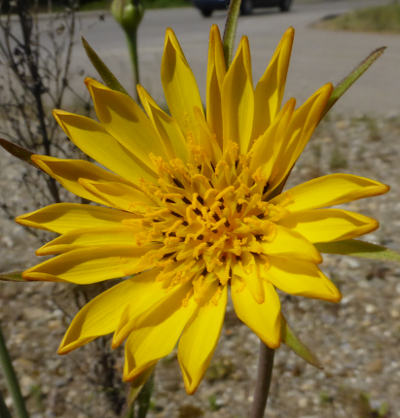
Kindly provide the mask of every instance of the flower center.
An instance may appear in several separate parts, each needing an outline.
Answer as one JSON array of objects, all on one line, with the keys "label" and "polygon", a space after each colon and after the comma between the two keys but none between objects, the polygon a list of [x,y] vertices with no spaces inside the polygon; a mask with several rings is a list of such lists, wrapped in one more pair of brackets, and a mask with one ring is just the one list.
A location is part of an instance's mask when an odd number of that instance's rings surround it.
[{"label": "flower center", "polygon": [[216,277],[221,285],[225,285],[231,277],[233,265],[241,263],[245,270],[246,266],[255,265],[255,261],[264,266],[268,266],[268,258],[263,250],[263,243],[273,240],[276,233],[275,220],[279,217],[280,208],[262,199],[267,187],[267,182],[256,175],[250,175],[248,160],[248,156],[238,155],[237,144],[231,144],[218,162],[214,162],[203,152],[193,152],[192,160],[187,164],[176,158],[168,162],[159,158],[153,158],[158,169],[159,179],[158,185],[146,185],[147,194],[158,201],[157,210],[146,213],[142,221],[147,226],[152,242],[158,242],[162,245],[150,256],[157,259],[156,265],[162,269],[158,279],[164,280],[168,278],[174,282],[192,279],[199,275]]}]

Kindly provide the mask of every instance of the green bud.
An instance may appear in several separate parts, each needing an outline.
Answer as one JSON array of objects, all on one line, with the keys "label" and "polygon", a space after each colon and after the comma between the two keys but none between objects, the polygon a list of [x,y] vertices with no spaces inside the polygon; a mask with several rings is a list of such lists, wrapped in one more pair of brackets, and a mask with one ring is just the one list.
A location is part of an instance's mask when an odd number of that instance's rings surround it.
[{"label": "green bud", "polygon": [[127,32],[136,31],[143,17],[144,13],[144,8],[142,3],[138,0],[113,0],[111,7],[111,12],[116,20],[123,28]]}]

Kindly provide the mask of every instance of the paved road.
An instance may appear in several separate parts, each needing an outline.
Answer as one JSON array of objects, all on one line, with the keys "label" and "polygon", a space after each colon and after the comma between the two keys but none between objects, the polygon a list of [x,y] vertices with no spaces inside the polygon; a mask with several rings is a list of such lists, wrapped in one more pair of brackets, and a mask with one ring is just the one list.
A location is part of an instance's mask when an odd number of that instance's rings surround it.
[{"label": "paved road", "polygon": [[[312,91],[327,81],[337,82],[371,51],[377,47],[384,45],[388,47],[384,55],[336,106],[335,112],[357,114],[363,113],[376,114],[400,113],[400,35],[358,33],[323,31],[310,28],[310,24],[329,14],[340,13],[355,7],[382,3],[382,0],[332,0],[324,2],[309,1],[295,3],[292,12],[283,14],[271,9],[259,9],[251,16],[239,18],[238,35],[248,34],[251,45],[255,81],[261,75],[283,31],[291,24],[296,30],[296,38],[288,82],[287,97],[293,96],[302,101],[310,95]],[[215,12],[211,19],[203,19],[197,10],[190,8],[147,11],[140,29],[140,51],[142,83],[158,100],[163,100],[159,72],[165,26],[171,26],[176,32],[203,91],[205,83],[208,31],[211,23],[217,23],[222,30],[225,18],[225,12]],[[107,14],[102,22],[92,14],[82,18],[82,33],[121,79],[127,87],[132,88],[129,63],[122,33],[111,17]],[[76,49],[75,62],[84,67],[87,74],[95,74],[89,65],[85,65],[86,60],[79,45]]]}]

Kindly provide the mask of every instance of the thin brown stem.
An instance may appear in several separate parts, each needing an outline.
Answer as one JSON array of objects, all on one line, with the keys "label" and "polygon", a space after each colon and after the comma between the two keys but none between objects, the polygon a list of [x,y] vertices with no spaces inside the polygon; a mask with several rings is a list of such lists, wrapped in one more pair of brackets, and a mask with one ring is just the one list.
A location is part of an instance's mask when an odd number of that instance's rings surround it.
[{"label": "thin brown stem", "polygon": [[259,358],[257,378],[253,402],[252,409],[250,414],[250,418],[263,418],[264,416],[265,410],[267,403],[270,385],[271,381],[274,357],[275,350],[272,349],[267,346],[260,340]]}]

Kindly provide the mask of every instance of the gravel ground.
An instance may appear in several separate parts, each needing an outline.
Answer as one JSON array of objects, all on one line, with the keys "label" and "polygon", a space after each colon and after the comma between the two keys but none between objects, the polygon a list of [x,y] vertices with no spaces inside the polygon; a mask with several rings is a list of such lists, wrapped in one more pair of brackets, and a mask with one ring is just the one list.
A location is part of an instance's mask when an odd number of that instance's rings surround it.
[{"label": "gravel ground", "polygon": [[[308,365],[283,345],[277,352],[269,406],[269,417],[335,418],[342,417],[400,417],[400,360],[399,356],[400,330],[400,266],[346,257],[325,256],[323,269],[339,287],[344,296],[339,305],[282,295],[283,310],[291,325],[306,343],[314,348],[325,368],[321,371]],[[101,387],[98,370],[106,360],[110,366],[108,380],[119,382],[122,366],[121,351],[109,358],[109,342],[92,343],[65,357],[57,356],[56,350],[64,331],[82,298],[73,286],[47,283],[3,283],[0,292],[0,321],[33,418],[50,417],[80,418],[93,417],[114,418],[116,414],[109,412],[111,393]],[[382,118],[332,116],[321,124],[291,176],[291,183],[295,184],[319,175],[334,172],[347,172],[370,177],[392,185],[391,192],[381,197],[354,202],[348,208],[378,218],[381,228],[368,236],[371,241],[400,249],[400,203],[399,160],[400,113],[392,113]],[[161,361],[157,369],[156,384],[149,417],[246,417],[251,403],[256,371],[258,344],[257,337],[238,321],[229,307],[222,336],[207,375],[194,396],[185,395],[175,353]],[[1,256],[0,271],[20,269],[35,262],[34,249],[40,244],[21,227],[3,219],[0,223]],[[20,170],[20,163],[10,165],[10,159],[3,151],[0,155],[0,169],[3,174],[0,183],[3,197],[17,204],[16,211],[22,212],[23,191],[15,181]],[[6,393],[4,382],[0,379],[0,391]],[[87,292],[98,292],[99,288],[87,287]],[[6,396],[7,404],[12,400]]]}]

